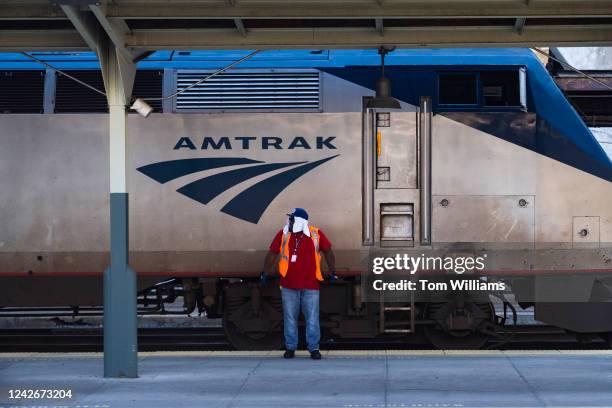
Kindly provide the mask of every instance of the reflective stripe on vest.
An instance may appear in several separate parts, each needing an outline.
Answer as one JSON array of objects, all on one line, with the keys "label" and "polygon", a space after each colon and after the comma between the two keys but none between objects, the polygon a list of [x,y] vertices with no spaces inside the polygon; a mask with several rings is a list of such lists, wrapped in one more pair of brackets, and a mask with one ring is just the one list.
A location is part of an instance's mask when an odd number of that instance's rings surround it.
[{"label": "reflective stripe on vest", "polygon": [[[283,234],[280,249],[279,272],[282,277],[286,276],[289,266],[289,244],[291,236],[290,231],[286,234]],[[314,245],[315,265],[315,275],[317,280],[323,281],[323,277],[321,272],[320,265],[321,256],[319,246],[320,238],[319,233],[319,229],[313,226],[309,226],[312,241]]]}]

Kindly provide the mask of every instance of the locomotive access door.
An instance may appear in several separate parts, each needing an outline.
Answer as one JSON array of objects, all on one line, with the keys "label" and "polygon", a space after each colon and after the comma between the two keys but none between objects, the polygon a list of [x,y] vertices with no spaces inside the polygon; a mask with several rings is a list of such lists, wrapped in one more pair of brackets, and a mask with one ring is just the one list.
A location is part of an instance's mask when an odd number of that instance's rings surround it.
[{"label": "locomotive access door", "polygon": [[374,109],[365,109],[363,115],[363,244],[385,247],[414,247],[414,237],[418,234],[416,220],[419,209],[419,198],[417,166],[418,160],[417,111],[380,112]]}]

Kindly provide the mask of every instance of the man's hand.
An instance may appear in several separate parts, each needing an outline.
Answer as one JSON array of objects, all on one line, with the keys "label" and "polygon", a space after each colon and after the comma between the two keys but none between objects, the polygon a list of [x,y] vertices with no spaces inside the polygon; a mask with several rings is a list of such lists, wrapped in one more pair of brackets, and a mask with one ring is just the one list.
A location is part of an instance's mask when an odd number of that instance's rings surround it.
[{"label": "man's hand", "polygon": [[336,281],[338,278],[338,277],[335,270],[328,272],[325,277],[327,281],[332,282]]},{"label": "man's hand", "polygon": [[268,251],[265,258],[264,263],[262,270],[260,274],[260,286],[267,284],[267,280],[268,276],[267,271],[273,272],[274,265],[276,262],[278,254],[271,251]]},{"label": "man's hand", "polygon": [[336,275],[335,260],[335,256],[331,248],[330,247],[327,251],[323,251],[327,265],[329,269],[329,271],[325,278],[326,278],[327,281],[333,282],[337,280],[338,276]]}]

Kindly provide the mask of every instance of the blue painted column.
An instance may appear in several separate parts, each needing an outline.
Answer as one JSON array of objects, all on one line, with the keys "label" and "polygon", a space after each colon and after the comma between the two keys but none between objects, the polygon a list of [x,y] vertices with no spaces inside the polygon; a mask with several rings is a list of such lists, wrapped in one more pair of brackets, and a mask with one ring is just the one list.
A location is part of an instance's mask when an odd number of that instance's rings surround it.
[{"label": "blue painted column", "polygon": [[129,236],[128,231],[128,214],[129,206],[127,193],[110,193],[110,231],[111,263],[104,273],[104,377],[137,377],[137,331],[136,278],[135,273],[128,265]]}]

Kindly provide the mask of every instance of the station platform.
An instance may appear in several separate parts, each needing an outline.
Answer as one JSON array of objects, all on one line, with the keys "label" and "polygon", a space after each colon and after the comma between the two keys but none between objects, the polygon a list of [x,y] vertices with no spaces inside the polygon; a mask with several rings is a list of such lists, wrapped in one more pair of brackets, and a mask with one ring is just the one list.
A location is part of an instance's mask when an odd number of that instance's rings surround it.
[{"label": "station platform", "polygon": [[[403,351],[323,351],[323,361],[312,361],[306,352],[300,351],[293,360],[284,360],[281,352],[163,352],[139,353],[139,379],[107,379],[102,377],[103,361],[101,353],[48,354],[24,353],[0,354],[0,407],[78,407],[82,408],[151,407],[338,407],[346,408],[445,407],[569,407],[612,406],[612,350],[569,351],[565,350],[525,351]],[[9,389],[60,389],[72,391],[72,398],[61,400],[9,400]]]}]

